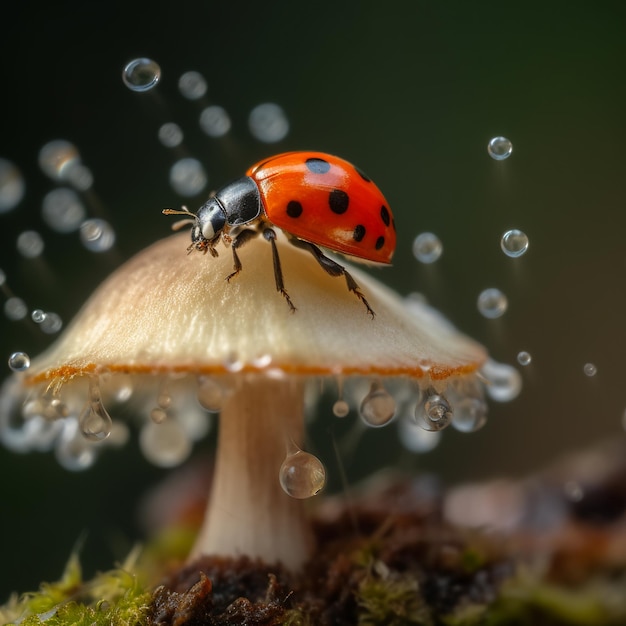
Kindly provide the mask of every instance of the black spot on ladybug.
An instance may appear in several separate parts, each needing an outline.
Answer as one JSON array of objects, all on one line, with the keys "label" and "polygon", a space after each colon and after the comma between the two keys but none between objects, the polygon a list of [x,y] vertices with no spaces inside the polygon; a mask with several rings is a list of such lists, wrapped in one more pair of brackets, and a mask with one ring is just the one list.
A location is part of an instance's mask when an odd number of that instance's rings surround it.
[{"label": "black spot on ladybug", "polygon": [[363,225],[359,224],[354,228],[353,235],[353,239],[357,242],[361,242],[364,237],[366,232],[366,228]]},{"label": "black spot on ladybug", "polygon": [[286,210],[287,215],[292,218],[297,218],[301,216],[303,209],[302,204],[296,200],[292,200],[288,202]]},{"label": "black spot on ladybug", "polygon": [[385,242],[385,238],[382,236],[380,236],[376,241],[375,245],[375,249],[378,250],[379,250],[383,247]]},{"label": "black spot on ladybug", "polygon": [[386,226],[390,226],[390,215],[389,211],[385,205],[382,205],[380,212],[380,215],[383,222]]},{"label": "black spot on ladybug", "polygon": [[335,189],[330,192],[329,197],[329,206],[332,211],[337,214],[342,214],[346,212],[348,208],[349,202],[349,198],[348,194],[344,191],[339,189]]},{"label": "black spot on ladybug", "polygon": [[355,166],[355,170],[362,179],[366,182],[371,182],[371,179],[359,168]]},{"label": "black spot on ladybug", "polygon": [[305,162],[306,167],[312,172],[318,174],[324,174],[329,172],[331,166],[329,162],[323,159],[319,158],[308,158]]}]

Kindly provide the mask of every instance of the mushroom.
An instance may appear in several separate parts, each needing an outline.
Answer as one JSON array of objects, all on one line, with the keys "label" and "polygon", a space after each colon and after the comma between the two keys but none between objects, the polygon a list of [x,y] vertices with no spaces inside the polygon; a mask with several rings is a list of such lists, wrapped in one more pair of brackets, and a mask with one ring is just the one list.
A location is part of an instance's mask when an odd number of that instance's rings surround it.
[{"label": "mushroom", "polygon": [[[387,379],[399,380],[412,394],[416,418],[425,427],[436,431],[465,410],[471,410],[474,418],[484,419],[483,382],[478,372],[488,358],[483,347],[461,334],[429,307],[413,303],[409,308],[399,296],[363,272],[350,268],[377,316],[373,320],[340,281],[321,271],[310,254],[289,244],[280,232],[276,241],[297,312],[292,313],[276,295],[271,258],[263,241],[251,240],[244,249],[246,269],[236,281],[226,282],[232,259],[222,249],[217,259],[185,254],[188,234],[182,233],[161,240],[131,258],[100,285],[56,343],[7,381],[0,397],[1,431],[5,443],[14,443],[33,420],[49,425],[66,424],[61,435],[55,430],[56,446],[73,444],[75,450],[102,446],[113,426],[109,413],[121,396],[131,393],[153,420],[146,419],[144,449],[159,445],[159,428],[166,439],[179,432],[186,408],[176,415],[173,408],[180,399],[198,398],[204,405],[221,412],[214,479],[206,515],[190,558],[206,554],[257,557],[268,563],[280,562],[294,570],[302,566],[314,546],[303,500],[323,488],[325,471],[319,459],[303,451],[305,390],[310,381],[364,378],[372,387],[360,404],[361,415],[373,426],[388,422],[395,412],[394,399],[384,388]],[[70,422],[79,435],[69,436],[66,431]],[[470,409],[462,408],[469,398]]]}]

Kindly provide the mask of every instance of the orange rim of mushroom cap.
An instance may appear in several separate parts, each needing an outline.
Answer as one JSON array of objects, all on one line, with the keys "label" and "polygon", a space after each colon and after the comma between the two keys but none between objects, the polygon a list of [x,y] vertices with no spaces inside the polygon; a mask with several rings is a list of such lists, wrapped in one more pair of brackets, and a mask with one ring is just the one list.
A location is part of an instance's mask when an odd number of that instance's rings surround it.
[{"label": "orange rim of mushroom cap", "polygon": [[475,374],[487,360],[485,348],[456,330],[436,312],[424,305],[407,306],[402,298],[366,274],[349,267],[377,316],[371,320],[361,302],[348,291],[343,277],[331,277],[323,271],[309,254],[292,246],[281,236],[278,243],[286,288],[297,309],[293,314],[275,288],[270,245],[260,238],[250,242],[239,251],[244,270],[229,282],[224,279],[232,272],[232,251],[218,245],[219,257],[186,252],[189,234],[181,233],[155,243],[125,263],[98,287],[64,333],[48,350],[34,360],[22,383],[28,386],[44,382],[61,385],[76,377],[101,373],[210,375],[273,370],[288,375],[348,375],[408,377],[429,383]]}]

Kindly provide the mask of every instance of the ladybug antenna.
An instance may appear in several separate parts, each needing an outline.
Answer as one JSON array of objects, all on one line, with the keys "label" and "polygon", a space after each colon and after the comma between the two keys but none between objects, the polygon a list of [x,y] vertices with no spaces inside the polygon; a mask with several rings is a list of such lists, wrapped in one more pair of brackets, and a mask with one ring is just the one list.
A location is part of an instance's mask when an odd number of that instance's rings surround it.
[{"label": "ladybug antenna", "polygon": [[162,212],[165,215],[182,215],[187,217],[182,220],[175,222],[172,226],[172,230],[177,231],[186,226],[190,223],[194,223],[197,219],[196,215],[188,210],[187,206],[183,206],[182,210],[178,210],[170,208],[163,209]]}]

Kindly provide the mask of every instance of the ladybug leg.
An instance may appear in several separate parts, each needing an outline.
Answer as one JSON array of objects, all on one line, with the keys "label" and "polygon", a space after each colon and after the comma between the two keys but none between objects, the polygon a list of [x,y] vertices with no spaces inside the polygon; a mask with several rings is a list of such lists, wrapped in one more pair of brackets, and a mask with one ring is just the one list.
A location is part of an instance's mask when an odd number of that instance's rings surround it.
[{"label": "ladybug leg", "polygon": [[295,238],[288,239],[292,245],[306,250],[312,254],[322,268],[331,276],[335,277],[343,275],[346,281],[348,289],[358,297],[367,309],[367,313],[374,319],[375,315],[367,300],[360,290],[358,284],[349,272],[345,268],[328,257],[315,245],[309,242]]},{"label": "ladybug leg", "polygon": [[231,248],[232,250],[234,267],[234,271],[225,278],[228,283],[233,278],[238,275],[242,268],[242,264],[236,250],[258,235],[258,231],[250,229],[246,229],[239,232],[232,240]]},{"label": "ladybug leg", "polygon": [[272,248],[273,262],[275,281],[277,291],[284,297],[292,313],[296,311],[296,308],[293,304],[287,292],[284,287],[284,283],[280,259],[275,241],[276,239],[276,232],[270,228],[263,229],[263,237],[270,242]]}]

